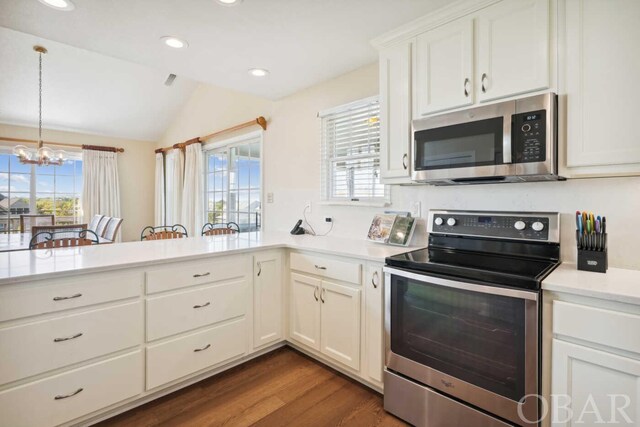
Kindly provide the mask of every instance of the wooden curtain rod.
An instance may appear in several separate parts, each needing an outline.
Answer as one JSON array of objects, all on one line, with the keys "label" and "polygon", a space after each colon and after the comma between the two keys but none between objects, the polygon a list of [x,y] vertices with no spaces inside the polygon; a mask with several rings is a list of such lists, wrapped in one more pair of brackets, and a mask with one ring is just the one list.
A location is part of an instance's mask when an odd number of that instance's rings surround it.
[{"label": "wooden curtain rod", "polygon": [[[122,148],[102,146],[86,145],[75,144],[67,143],[54,142],[50,141],[43,141],[43,144],[56,146],[77,148],[104,151],[123,153],[125,150]],[[35,144],[39,143],[35,140],[25,139],[5,137],[0,137],[0,141],[17,142],[22,143]]]},{"label": "wooden curtain rod", "polygon": [[253,120],[225,129],[200,137],[194,138],[189,140],[182,143],[175,144],[170,147],[160,148],[155,150],[155,154],[166,152],[173,149],[184,149],[186,146],[197,143],[202,143],[210,139],[225,133],[236,131],[250,126],[259,125],[263,130],[267,131],[267,122],[263,115]]}]

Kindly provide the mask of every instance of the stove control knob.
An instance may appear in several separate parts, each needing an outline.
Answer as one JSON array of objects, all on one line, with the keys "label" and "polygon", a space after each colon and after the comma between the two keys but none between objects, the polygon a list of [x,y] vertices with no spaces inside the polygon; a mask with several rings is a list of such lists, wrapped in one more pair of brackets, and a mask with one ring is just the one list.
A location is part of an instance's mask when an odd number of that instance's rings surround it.
[{"label": "stove control knob", "polygon": [[443,220],[441,217],[436,217],[434,221],[434,222],[437,226],[441,226],[442,225],[444,221]]},{"label": "stove control knob", "polygon": [[515,228],[520,231],[524,230],[526,227],[526,223],[523,221],[516,221],[514,225]]},{"label": "stove control knob", "polygon": [[541,222],[537,221],[532,224],[532,229],[537,232],[539,232],[543,230],[544,228],[544,224]]},{"label": "stove control knob", "polygon": [[455,226],[456,224],[456,219],[454,218],[448,218],[447,223],[448,226]]}]

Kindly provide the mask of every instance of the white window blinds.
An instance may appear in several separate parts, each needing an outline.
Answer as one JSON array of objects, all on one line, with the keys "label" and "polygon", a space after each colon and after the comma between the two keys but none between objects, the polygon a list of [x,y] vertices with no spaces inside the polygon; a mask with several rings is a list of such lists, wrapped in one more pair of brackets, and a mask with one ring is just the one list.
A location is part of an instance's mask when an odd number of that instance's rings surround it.
[{"label": "white window blinds", "polygon": [[322,133],[322,178],[323,200],[331,202],[356,202],[383,203],[388,201],[388,192],[386,186],[380,183],[380,139],[379,106],[378,96],[355,102],[320,113]]}]

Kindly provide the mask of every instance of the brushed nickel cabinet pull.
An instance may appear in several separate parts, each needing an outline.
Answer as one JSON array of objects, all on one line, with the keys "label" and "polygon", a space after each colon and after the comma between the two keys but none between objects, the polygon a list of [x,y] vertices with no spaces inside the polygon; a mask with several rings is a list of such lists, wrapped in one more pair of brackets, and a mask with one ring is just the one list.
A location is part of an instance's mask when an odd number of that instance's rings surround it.
[{"label": "brushed nickel cabinet pull", "polygon": [[315,265],[315,268],[319,270],[326,270],[327,268],[323,266],[321,266]]},{"label": "brushed nickel cabinet pull", "polygon": [[465,78],[463,86],[464,88],[464,96],[467,97],[469,96],[469,91],[468,86],[470,82],[469,78]]},{"label": "brushed nickel cabinet pull", "polygon": [[487,89],[485,85],[485,81],[487,78],[487,74],[485,73],[483,73],[481,79],[481,89],[483,93],[486,93]]},{"label": "brushed nickel cabinet pull", "polygon": [[318,288],[317,285],[314,289],[314,291],[313,295],[316,301],[319,301],[319,299],[317,295]]},{"label": "brushed nickel cabinet pull", "polygon": [[70,299],[78,298],[82,296],[82,294],[80,293],[69,296],[55,297],[54,296],[53,301],[58,301]]},{"label": "brushed nickel cabinet pull", "polygon": [[78,333],[74,335],[73,336],[60,338],[56,338],[52,341],[57,342],[61,342],[78,338],[82,336],[84,334],[82,333]]},{"label": "brushed nickel cabinet pull", "polygon": [[261,262],[257,262],[258,269],[257,276],[259,277],[261,274]]},{"label": "brushed nickel cabinet pull", "polygon": [[54,398],[54,400],[59,400],[68,398],[76,395],[83,391],[83,388],[80,388],[75,391],[75,392],[65,395],[56,395]]},{"label": "brushed nickel cabinet pull", "polygon": [[404,170],[407,170],[408,167],[407,164],[408,155],[405,153],[402,158],[402,163]]},{"label": "brushed nickel cabinet pull", "polygon": [[208,349],[212,346],[209,344],[206,345],[206,346],[202,348],[194,349],[194,352],[200,352]]},{"label": "brushed nickel cabinet pull", "polygon": [[322,297],[325,296],[326,289],[323,288],[320,293],[320,299],[322,303],[325,303],[325,299]]},{"label": "brushed nickel cabinet pull", "polygon": [[210,275],[210,272],[208,272],[201,274],[196,274],[192,276],[195,278],[205,277]]},{"label": "brushed nickel cabinet pull", "polygon": [[193,308],[196,309],[206,307],[210,305],[210,302],[206,302],[205,304],[199,305],[194,305]]},{"label": "brushed nickel cabinet pull", "polygon": [[374,288],[377,288],[378,286],[377,282],[378,274],[378,270],[374,271],[371,282]]}]

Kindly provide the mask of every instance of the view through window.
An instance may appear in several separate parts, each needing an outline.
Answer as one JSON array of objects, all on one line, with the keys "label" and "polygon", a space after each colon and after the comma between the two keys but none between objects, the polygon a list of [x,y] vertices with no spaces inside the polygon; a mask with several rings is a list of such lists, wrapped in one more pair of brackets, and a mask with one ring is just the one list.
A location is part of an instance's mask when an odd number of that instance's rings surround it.
[{"label": "view through window", "polygon": [[259,230],[261,226],[261,162],[260,141],[258,137],[244,142],[219,148],[205,152],[206,164],[206,221],[215,224],[225,224],[229,222],[238,223],[241,232]]},{"label": "view through window", "polygon": [[41,166],[21,164],[15,156],[10,154],[0,154],[0,233],[19,232],[19,219],[21,214],[54,214],[56,219],[56,224],[71,224],[80,222],[81,218],[80,198],[82,191],[82,161],[78,159],[70,160],[62,166]]}]

